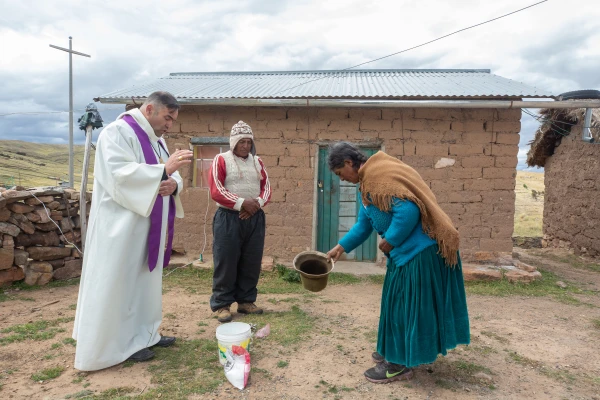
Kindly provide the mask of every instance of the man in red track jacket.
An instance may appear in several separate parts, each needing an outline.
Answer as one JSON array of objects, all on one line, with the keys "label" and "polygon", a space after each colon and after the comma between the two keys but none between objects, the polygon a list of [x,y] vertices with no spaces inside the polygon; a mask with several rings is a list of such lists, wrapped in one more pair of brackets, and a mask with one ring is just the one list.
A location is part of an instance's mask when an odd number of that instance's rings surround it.
[{"label": "man in red track jacket", "polygon": [[230,305],[236,301],[238,313],[260,314],[264,311],[255,305],[265,238],[265,216],[262,209],[269,201],[271,194],[271,188],[265,167],[261,159],[256,156],[252,130],[246,123],[240,121],[232,127],[230,138],[230,150],[215,157],[210,171],[209,184],[212,199],[217,202],[218,208],[213,221],[213,261],[214,265],[213,284],[213,291],[210,301],[210,308],[217,313],[219,322],[228,322],[232,320]]}]

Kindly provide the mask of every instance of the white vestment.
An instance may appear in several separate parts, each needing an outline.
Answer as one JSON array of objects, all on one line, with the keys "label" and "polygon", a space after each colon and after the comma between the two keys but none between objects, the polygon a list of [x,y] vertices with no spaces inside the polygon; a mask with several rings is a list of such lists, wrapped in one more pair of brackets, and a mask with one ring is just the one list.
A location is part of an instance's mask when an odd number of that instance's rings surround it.
[{"label": "white vestment", "polygon": [[[156,268],[150,273],[148,263],[148,236],[150,228],[150,214],[157,196],[163,174],[164,164],[146,165],[140,143],[134,131],[121,117],[130,114],[148,135],[155,150],[159,139],[144,116],[137,108],[122,114],[102,131],[98,139],[95,157],[93,193],[73,335],[77,343],[74,367],[80,370],[91,371],[109,367],[124,361],[137,351],[156,344],[160,339],[158,330],[162,320],[162,270],[168,219],[169,196],[163,197],[163,214],[160,246]],[[171,175],[179,184],[175,197],[176,217],[183,218],[183,210],[179,196],[183,188],[181,176],[177,172]]]}]

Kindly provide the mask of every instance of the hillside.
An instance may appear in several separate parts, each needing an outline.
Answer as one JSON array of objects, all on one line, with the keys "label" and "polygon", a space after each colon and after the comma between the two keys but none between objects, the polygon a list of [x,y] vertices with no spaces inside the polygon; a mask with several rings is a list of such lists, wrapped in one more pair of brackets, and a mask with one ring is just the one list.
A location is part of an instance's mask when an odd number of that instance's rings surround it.
[{"label": "hillside", "polygon": [[[61,180],[68,181],[69,164],[68,159],[68,145],[56,145],[7,140],[2,140],[0,144],[0,186],[6,186],[19,185],[27,187],[57,185]],[[75,188],[79,189],[81,180],[84,150],[84,146],[74,146],[74,174]],[[88,178],[88,190],[92,187],[91,183],[95,153],[93,149],[90,153],[90,168]]]},{"label": "hillside", "polygon": [[544,184],[544,174],[541,172],[517,171],[516,185],[515,224],[514,236],[538,237],[542,235],[542,228],[544,197],[543,193],[545,189]]}]

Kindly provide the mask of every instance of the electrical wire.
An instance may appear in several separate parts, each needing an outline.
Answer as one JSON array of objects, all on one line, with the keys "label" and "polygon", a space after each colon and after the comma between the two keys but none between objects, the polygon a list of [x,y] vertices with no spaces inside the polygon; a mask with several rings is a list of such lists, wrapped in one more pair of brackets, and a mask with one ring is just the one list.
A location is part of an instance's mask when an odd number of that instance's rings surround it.
[{"label": "electrical wire", "polygon": [[[343,69],[340,71],[345,71],[364,65],[397,55],[435,42],[464,31],[498,20],[544,3],[549,0],[543,0],[525,7],[480,23],[466,27],[445,35],[441,36],[437,38],[403,50],[352,66]],[[273,94],[274,95],[290,90],[291,90],[303,85],[326,78],[325,76],[304,82],[295,86],[287,88]]]}]

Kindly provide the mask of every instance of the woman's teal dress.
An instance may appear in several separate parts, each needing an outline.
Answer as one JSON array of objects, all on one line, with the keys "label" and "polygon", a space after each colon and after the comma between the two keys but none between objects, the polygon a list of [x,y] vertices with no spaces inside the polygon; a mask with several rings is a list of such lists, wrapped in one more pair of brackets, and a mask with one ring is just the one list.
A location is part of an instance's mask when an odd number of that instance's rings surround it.
[{"label": "woman's teal dress", "polygon": [[439,354],[447,355],[447,350],[455,348],[458,344],[470,344],[470,330],[460,257],[457,265],[450,267],[446,266],[444,258],[439,254],[437,242],[423,232],[419,208],[412,202],[395,198],[389,212],[385,212],[372,205],[361,207],[357,222],[353,227],[339,242],[346,252],[350,252],[366,240],[374,229],[394,247],[388,256],[387,269],[382,294],[377,350],[389,362],[410,367],[434,362]]}]

